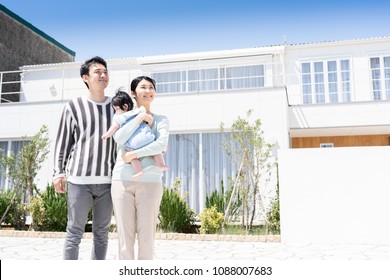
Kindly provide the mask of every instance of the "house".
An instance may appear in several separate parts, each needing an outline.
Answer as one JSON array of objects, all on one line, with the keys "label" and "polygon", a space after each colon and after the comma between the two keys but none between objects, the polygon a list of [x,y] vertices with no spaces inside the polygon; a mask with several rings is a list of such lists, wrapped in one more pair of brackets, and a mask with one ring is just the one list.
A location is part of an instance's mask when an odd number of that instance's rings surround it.
[{"label": "house", "polygon": [[[107,94],[113,95],[117,88],[122,87],[129,91],[129,82],[138,75],[149,75],[157,81],[157,97],[153,110],[170,118],[170,136],[166,162],[171,168],[164,176],[164,184],[171,185],[177,177],[182,179],[182,194],[188,193],[189,206],[199,213],[204,207],[206,195],[226,184],[237,172],[220,148],[221,141],[220,124],[224,123],[227,129],[238,116],[244,117],[249,109],[253,110],[253,118],[261,120],[266,140],[275,146],[274,154],[277,159],[279,151],[297,148],[369,146],[388,146],[390,122],[390,37],[258,47],[254,48],[132,58],[107,61],[111,79]],[[6,151],[17,151],[23,143],[21,136],[33,136],[44,123],[49,126],[50,138],[54,141],[61,112],[65,102],[74,97],[82,95],[86,89],[79,75],[80,61],[39,65],[27,65],[20,67],[21,81],[20,102],[0,104],[0,147]],[[38,185],[43,188],[51,180],[53,155],[52,151],[38,176]],[[266,205],[275,193],[275,180],[263,190]],[[7,182],[2,178],[2,187]]]}]

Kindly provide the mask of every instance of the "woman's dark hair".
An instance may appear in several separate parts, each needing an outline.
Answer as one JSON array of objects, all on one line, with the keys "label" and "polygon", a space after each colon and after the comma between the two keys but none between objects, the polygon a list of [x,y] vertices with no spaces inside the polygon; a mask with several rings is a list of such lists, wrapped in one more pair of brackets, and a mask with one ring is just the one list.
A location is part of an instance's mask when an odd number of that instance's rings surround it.
[{"label": "woman's dark hair", "polygon": [[[89,75],[90,66],[94,64],[102,64],[107,70],[107,65],[106,61],[102,58],[98,56],[96,56],[92,58],[87,60],[81,65],[80,70],[80,74],[81,78],[83,75]],[[84,82],[86,84],[87,88],[89,88],[88,84]]]},{"label": "woman's dark hair", "polygon": [[[114,108],[114,106],[118,106],[120,108],[124,111],[128,111],[133,109],[134,105],[134,103],[128,93],[120,89],[118,89],[114,97],[112,99],[111,104]],[[125,108],[125,105],[127,105],[127,108]]]},{"label": "woman's dark hair", "polygon": [[130,88],[132,92],[135,92],[135,90],[140,82],[143,80],[145,80],[151,82],[153,85],[154,89],[156,89],[156,84],[155,80],[147,76],[140,76],[138,77],[133,79],[131,83],[131,87]]}]

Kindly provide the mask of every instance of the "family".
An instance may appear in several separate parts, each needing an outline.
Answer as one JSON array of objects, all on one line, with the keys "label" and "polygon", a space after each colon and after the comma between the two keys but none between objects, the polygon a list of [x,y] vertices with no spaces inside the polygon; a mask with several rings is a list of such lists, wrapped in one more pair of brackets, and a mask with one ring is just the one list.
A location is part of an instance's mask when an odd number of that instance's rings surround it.
[{"label": "family", "polygon": [[[89,211],[92,205],[92,220],[93,246],[90,259],[103,261],[106,257],[112,214],[115,216],[119,250],[118,258],[122,260],[150,260],[154,258],[154,242],[160,204],[163,191],[162,178],[163,172],[169,168],[164,162],[163,155],[167,148],[169,135],[169,121],[165,116],[152,113],[151,105],[156,96],[156,82],[148,76],[141,76],[132,80],[129,93],[119,89],[111,99],[105,92],[109,82],[109,76],[106,60],[97,56],[83,62],[80,69],[80,75],[88,90],[84,96],[73,99],[65,105],[61,118],[55,144],[53,185],[58,193],[66,193],[68,206],[66,235],[63,256],[64,260],[76,260],[79,256],[79,245],[84,233]],[[138,251],[134,252],[136,239],[138,243]]]}]

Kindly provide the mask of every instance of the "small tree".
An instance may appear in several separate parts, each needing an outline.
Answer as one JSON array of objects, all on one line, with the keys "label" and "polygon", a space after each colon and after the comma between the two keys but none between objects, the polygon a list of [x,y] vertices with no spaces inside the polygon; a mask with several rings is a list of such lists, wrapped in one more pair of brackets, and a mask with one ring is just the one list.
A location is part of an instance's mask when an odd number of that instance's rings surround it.
[{"label": "small tree", "polygon": [[[241,217],[243,225],[245,225],[248,231],[251,229],[256,215],[259,210],[262,215],[266,214],[262,197],[260,193],[261,186],[269,180],[274,162],[272,152],[272,144],[266,143],[263,132],[261,128],[262,122],[258,119],[251,123],[250,118],[253,110],[249,110],[245,119],[238,117],[232,124],[230,132],[224,140],[222,145],[227,155],[232,161],[237,168],[237,175],[234,183],[231,198],[226,209],[224,223],[229,222],[230,213],[230,207],[239,193],[241,201]],[[221,132],[224,132],[224,124],[221,122]]]},{"label": "small tree", "polygon": [[[48,127],[44,124],[37,134],[33,136],[32,140],[26,145],[22,149],[16,156],[12,153],[8,156],[3,155],[1,159],[1,163],[6,171],[4,175],[10,179],[11,186],[14,188],[15,194],[12,202],[16,202],[18,206],[16,209],[20,209],[15,214],[15,218],[22,217],[22,222],[25,223],[25,213],[23,205],[27,204],[28,205],[30,201],[34,196],[34,190],[36,190],[36,186],[34,180],[43,163],[46,159],[49,152],[49,144]],[[21,227],[24,225],[20,225],[17,227]],[[33,220],[32,225],[33,227]]]}]

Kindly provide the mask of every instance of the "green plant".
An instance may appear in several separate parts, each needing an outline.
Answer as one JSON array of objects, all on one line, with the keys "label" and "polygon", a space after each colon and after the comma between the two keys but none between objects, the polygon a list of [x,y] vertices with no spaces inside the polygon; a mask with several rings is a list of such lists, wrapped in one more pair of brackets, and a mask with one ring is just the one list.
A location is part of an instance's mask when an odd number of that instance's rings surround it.
[{"label": "green plant", "polygon": [[52,231],[65,231],[67,222],[67,202],[65,194],[57,193],[54,188],[54,184],[52,184],[47,186],[47,187],[43,193],[38,195],[32,199],[29,209],[32,215],[35,222],[35,229],[39,230]]},{"label": "green plant", "polygon": [[44,225],[46,217],[46,210],[45,210],[43,198],[40,196],[35,196],[35,197],[31,199],[29,209],[34,221],[34,229],[38,230]]},{"label": "green plant", "polygon": [[[211,208],[212,206],[216,206],[218,212],[225,213],[227,205],[227,204],[230,200],[232,193],[233,189],[231,188],[227,191],[225,193],[225,189],[223,181],[221,181],[221,185],[220,190],[222,191],[214,190],[210,195],[206,195],[206,199],[205,204],[206,208]],[[231,216],[233,216],[237,215],[237,213],[241,204],[241,201],[240,196],[238,193],[238,198],[231,204],[230,211],[229,211]],[[231,183],[229,184],[233,185],[234,182],[230,179]]]},{"label": "green plant", "polygon": [[13,227],[17,230],[25,230],[26,228],[26,205],[21,199],[21,198],[16,195],[13,202],[12,201],[13,206],[9,209],[13,211],[13,224],[12,222]]},{"label": "green plant", "polygon": [[174,185],[170,189],[164,186],[162,200],[160,205],[159,222],[159,228],[166,232],[172,232],[187,233],[191,232],[191,228],[195,222],[195,216],[194,212],[190,209],[186,201],[185,197],[182,197],[179,190],[180,184],[180,179],[176,179]]},{"label": "green plant", "polygon": [[210,195],[206,195],[206,200],[205,205],[206,203],[206,208],[210,208],[214,206],[216,206],[217,210],[218,211],[223,213],[225,211],[226,201],[227,200],[229,200],[228,195],[229,194],[225,194],[223,181],[221,181],[221,188],[220,186],[221,192],[219,192],[216,190],[213,191]]},{"label": "green plant", "polygon": [[265,235],[267,234],[265,225],[254,225],[251,229],[250,231],[247,231],[246,227],[239,224],[230,224],[224,226],[221,232],[226,235]]},{"label": "green plant", "polygon": [[1,218],[0,226],[2,222],[3,223],[10,225],[14,225],[14,216],[13,216],[15,205],[13,202],[13,200],[15,192],[12,190],[8,188],[6,189],[0,188],[0,220]]},{"label": "green plant", "polygon": [[217,211],[217,207],[215,205],[210,208],[205,208],[202,212],[200,216],[201,224],[200,232],[203,233],[208,234],[212,234],[217,233],[221,230],[223,219],[224,218],[223,214]]},{"label": "green plant", "polygon": [[[43,125],[40,129],[39,132],[32,137],[31,141],[26,141],[26,143],[16,156],[12,152],[8,157],[2,153],[0,162],[3,168],[1,170],[5,170],[4,176],[8,178],[10,183],[14,190],[16,195],[13,201],[17,204],[14,209],[14,225],[16,229],[24,229],[26,217],[26,209],[29,209],[24,205],[29,205],[30,201],[34,196],[34,190],[37,190],[34,180],[43,163],[46,159],[49,152],[49,146],[50,140],[47,126]],[[34,220],[32,220],[32,226],[34,226]]]},{"label": "green plant", "polygon": [[269,209],[267,213],[267,224],[266,222],[267,229],[267,233],[271,233],[278,234],[280,233],[280,213],[279,192],[279,187],[277,184],[276,194],[275,198],[273,200],[270,205]]}]

